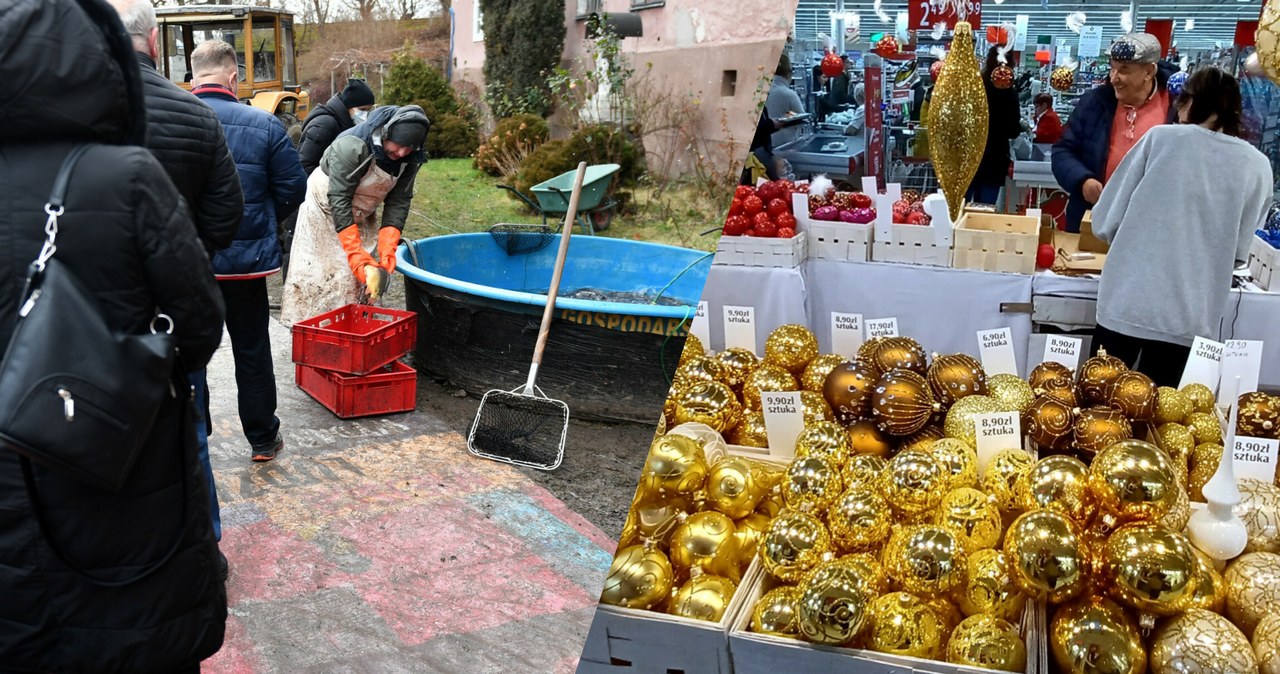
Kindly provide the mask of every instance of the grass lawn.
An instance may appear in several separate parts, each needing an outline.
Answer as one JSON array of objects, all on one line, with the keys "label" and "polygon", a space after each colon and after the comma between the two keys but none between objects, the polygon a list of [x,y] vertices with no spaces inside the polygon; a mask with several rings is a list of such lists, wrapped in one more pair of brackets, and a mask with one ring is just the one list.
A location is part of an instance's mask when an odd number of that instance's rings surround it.
[{"label": "grass lawn", "polygon": [[[411,213],[405,228],[405,238],[414,239],[450,233],[454,230],[461,232],[480,232],[497,223],[540,223],[541,218],[495,185],[500,181],[472,168],[471,159],[440,159],[430,161],[419,171]],[[653,188],[641,187],[634,190],[632,212],[615,216],[609,228],[599,235],[660,243],[708,251],[714,250],[720,224],[730,195],[703,195],[691,186],[679,186],[659,196]],[[701,237],[702,232],[715,228],[717,232]]]}]

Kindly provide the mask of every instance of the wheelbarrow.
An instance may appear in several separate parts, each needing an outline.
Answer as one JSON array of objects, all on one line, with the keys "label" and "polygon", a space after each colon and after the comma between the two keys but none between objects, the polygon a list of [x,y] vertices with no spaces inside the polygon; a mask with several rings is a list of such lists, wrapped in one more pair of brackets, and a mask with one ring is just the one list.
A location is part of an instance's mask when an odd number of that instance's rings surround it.
[{"label": "wheelbarrow", "polygon": [[[611,199],[606,200],[613,175],[621,169],[619,164],[603,164],[587,166],[578,205],[577,223],[589,234],[607,229],[611,221],[617,202]],[[533,199],[511,186],[499,184],[495,187],[509,191],[541,215],[545,227],[549,216],[561,218],[567,215],[569,203],[576,171],[570,171],[536,185],[531,188]]]}]

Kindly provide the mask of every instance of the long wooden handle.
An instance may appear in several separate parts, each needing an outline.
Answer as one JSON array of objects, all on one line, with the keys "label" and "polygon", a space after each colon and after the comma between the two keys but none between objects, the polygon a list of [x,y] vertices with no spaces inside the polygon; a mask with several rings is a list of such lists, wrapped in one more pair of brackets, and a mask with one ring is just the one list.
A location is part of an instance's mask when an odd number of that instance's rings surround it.
[{"label": "long wooden handle", "polygon": [[525,388],[526,394],[531,390],[536,376],[536,369],[540,365],[548,336],[571,235],[576,217],[587,164],[581,161],[577,168],[571,197],[565,220],[561,230],[561,241],[559,246],[536,345],[533,356],[530,376]]}]

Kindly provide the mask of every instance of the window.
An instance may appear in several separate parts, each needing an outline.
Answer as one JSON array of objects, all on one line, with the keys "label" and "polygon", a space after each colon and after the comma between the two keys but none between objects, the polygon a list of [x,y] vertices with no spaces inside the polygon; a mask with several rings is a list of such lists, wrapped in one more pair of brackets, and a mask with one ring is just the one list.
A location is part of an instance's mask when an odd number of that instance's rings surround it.
[{"label": "window", "polygon": [[736,95],[737,74],[737,70],[724,70],[722,75],[721,90],[721,96],[728,97],[732,97]]},{"label": "window", "polygon": [[576,11],[576,19],[583,20],[594,14],[603,12],[603,0],[577,0]]},{"label": "window", "polygon": [[665,0],[630,0],[630,8],[633,10],[647,9],[661,7],[665,5]]},{"label": "window", "polygon": [[484,41],[483,23],[483,18],[480,0],[473,0],[473,22],[472,26],[473,32],[473,42],[480,42]]}]

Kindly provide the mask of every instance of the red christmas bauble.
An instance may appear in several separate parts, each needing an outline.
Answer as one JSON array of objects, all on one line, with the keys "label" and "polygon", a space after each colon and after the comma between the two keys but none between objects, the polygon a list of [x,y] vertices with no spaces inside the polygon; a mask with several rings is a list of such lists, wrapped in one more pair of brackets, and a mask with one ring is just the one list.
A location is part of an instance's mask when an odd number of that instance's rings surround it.
[{"label": "red christmas bauble", "polygon": [[877,42],[874,49],[875,53],[883,57],[893,56],[899,52],[899,44],[895,36],[890,35],[886,35]]},{"label": "red christmas bauble", "polygon": [[906,223],[908,217],[911,212],[911,203],[901,199],[893,203],[892,210],[894,223]]},{"label": "red christmas bauble", "polygon": [[944,64],[944,60],[937,60],[930,66],[929,71],[930,77],[935,83],[939,80]]},{"label": "red christmas bauble", "polygon": [[868,208],[872,207],[872,197],[862,192],[854,192],[850,198],[851,204],[853,208]]},{"label": "red christmas bauble", "polygon": [[998,89],[1007,89],[1012,86],[1014,79],[1014,72],[1009,66],[1002,64],[996,67],[992,72],[991,76],[992,84]]},{"label": "red christmas bauble", "polygon": [[844,70],[844,65],[843,61],[838,55],[833,52],[827,52],[821,62],[821,70],[823,74],[828,77],[835,77],[840,75]]},{"label": "red christmas bauble", "polygon": [[1056,252],[1052,244],[1045,243],[1040,245],[1037,250],[1036,265],[1039,268],[1051,268],[1056,260]]}]

